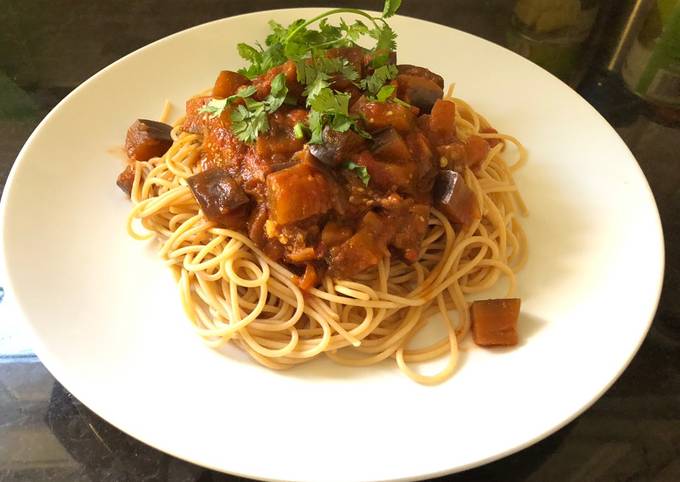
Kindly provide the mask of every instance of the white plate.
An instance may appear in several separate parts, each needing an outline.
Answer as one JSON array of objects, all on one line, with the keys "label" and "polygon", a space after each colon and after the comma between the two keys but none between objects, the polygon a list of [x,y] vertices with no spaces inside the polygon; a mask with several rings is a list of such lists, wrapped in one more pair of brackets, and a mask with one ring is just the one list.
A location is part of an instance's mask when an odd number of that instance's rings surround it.
[{"label": "white plate", "polygon": [[187,97],[211,84],[219,70],[241,65],[234,48],[236,42],[263,39],[270,17],[284,23],[320,12],[316,8],[256,13],[217,21],[173,35],[125,57],[81,85],[47,116],[23,148],[13,168],[2,201],[4,256],[12,291],[35,337],[35,350],[51,372],[79,399],[118,428],[168,453],[217,470],[272,480],[339,481],[410,479],[463,470],[517,451],[557,430],[595,401],[623,371],[645,336],[657,304],[663,272],[663,241],[659,218],[650,190],[631,152],[599,114],[567,86],[529,61],[479,38],[440,25],[398,16],[392,22],[399,35],[399,61],[427,66],[457,84],[457,95],[469,101],[500,130],[515,135],[529,147],[530,163],[516,178],[532,213],[525,223],[530,245],[530,261],[520,276],[523,345],[502,353],[477,349],[466,354],[457,375],[438,387],[423,387],[409,380],[390,362],[367,369],[340,368],[322,360],[285,373],[271,372],[232,350],[228,357],[206,348],[184,317],[174,281],[151,247],[128,238],[123,225],[130,206],[113,182],[122,165],[106,150],[121,144],[128,125],[138,117],[157,118],[165,98],[181,107]]}]

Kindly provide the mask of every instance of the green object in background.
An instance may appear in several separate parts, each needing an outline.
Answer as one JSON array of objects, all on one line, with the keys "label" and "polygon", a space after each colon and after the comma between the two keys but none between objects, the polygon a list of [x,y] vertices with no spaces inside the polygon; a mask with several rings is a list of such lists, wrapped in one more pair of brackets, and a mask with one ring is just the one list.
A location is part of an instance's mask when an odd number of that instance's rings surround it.
[{"label": "green object in background", "polygon": [[571,83],[583,57],[584,46],[588,39],[599,9],[599,0],[518,0],[515,4],[510,28],[507,33],[507,40],[509,48],[522,55],[559,77],[567,83]]},{"label": "green object in background", "polygon": [[0,70],[0,120],[24,120],[33,118],[37,116],[38,108],[33,99],[13,81]]},{"label": "green object in background", "polygon": [[639,34],[630,50],[622,69],[622,75],[627,86],[635,93],[648,100],[656,103],[674,106],[680,105],[680,0],[657,0],[647,17]]},{"label": "green object in background", "polygon": [[581,42],[565,39],[537,39],[523,34],[519,31],[513,29],[508,32],[507,39],[509,48],[532,61],[555,75],[565,81],[568,81],[568,78],[580,56],[581,48]]}]

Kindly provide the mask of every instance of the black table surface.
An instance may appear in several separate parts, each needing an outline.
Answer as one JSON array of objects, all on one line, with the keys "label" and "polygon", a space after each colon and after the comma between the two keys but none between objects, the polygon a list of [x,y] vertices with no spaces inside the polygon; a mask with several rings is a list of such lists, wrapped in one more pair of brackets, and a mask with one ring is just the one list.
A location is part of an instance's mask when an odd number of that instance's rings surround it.
[{"label": "black table surface", "polygon": [[[565,428],[525,450],[485,466],[442,478],[454,481],[680,481],[680,317],[680,111],[653,106],[628,93],[617,74],[608,73],[605,67],[625,2],[617,0],[602,5],[608,9],[597,24],[589,52],[575,66],[570,82],[614,127],[635,155],[654,192],[664,227],[666,251],[666,270],[662,298],[650,332],[628,369],[600,400]],[[381,1],[194,0],[91,1],[87,0],[0,0],[0,190],[20,149],[40,120],[68,93],[100,69],[128,53],[166,35],[208,21],[251,11],[297,6],[352,6],[379,9]],[[239,478],[210,471],[166,455],[126,435],[99,418],[55,380],[30,350],[12,350],[12,332],[0,335],[0,481],[231,481]],[[505,45],[514,2],[510,0],[406,0],[400,13],[449,25]],[[6,304],[13,294],[5,292]],[[3,319],[0,325],[16,321]]]}]

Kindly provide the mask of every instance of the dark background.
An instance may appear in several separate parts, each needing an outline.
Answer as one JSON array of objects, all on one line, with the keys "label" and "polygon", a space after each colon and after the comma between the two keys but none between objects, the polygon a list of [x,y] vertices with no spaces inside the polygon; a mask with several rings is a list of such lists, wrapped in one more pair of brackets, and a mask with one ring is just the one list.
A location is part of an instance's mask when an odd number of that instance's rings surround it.
[{"label": "dark background", "polygon": [[[680,481],[680,329],[679,264],[680,202],[680,111],[647,104],[627,91],[616,74],[607,72],[605,65],[625,16],[627,1],[603,2],[601,12],[588,45],[574,69],[565,78],[612,123],[637,158],[655,194],[665,231],[667,258],[665,282],[661,302],[650,333],[626,372],[596,404],[564,429],[525,450],[494,463],[444,479],[455,481]],[[321,1],[231,0],[152,0],[95,2],[84,0],[0,0],[0,191],[18,151],[41,119],[67,94],[95,72],[128,53],[166,35],[211,20],[257,10],[301,6],[351,6],[380,9],[382,1],[325,2]],[[49,374],[33,354],[0,353],[0,481],[229,481],[238,479],[200,468],[157,451],[117,431],[76,400]],[[510,0],[405,0],[400,13],[449,25],[505,45],[514,3]],[[225,39],[225,49],[234,47]]]}]

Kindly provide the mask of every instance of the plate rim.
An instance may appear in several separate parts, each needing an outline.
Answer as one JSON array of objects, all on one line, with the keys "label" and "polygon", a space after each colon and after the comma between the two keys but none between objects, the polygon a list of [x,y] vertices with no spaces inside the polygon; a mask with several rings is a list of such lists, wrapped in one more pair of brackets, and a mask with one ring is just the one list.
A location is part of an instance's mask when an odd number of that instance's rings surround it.
[{"label": "plate rim", "polygon": [[[275,482],[283,482],[289,479],[265,477],[252,473],[228,470],[216,465],[195,461],[173,451],[142,439],[110,421],[108,417],[93,409],[83,400],[91,398],[70,391],[69,385],[74,384],[62,381],[71,379],[58,361],[47,350],[29,318],[22,302],[11,293],[16,293],[10,273],[5,239],[9,236],[6,221],[9,199],[16,188],[14,179],[30,146],[41,131],[61,109],[87,85],[104,75],[119,64],[147,49],[193,31],[202,29],[210,25],[241,18],[288,12],[321,12],[335,7],[296,7],[259,10],[220,18],[189,27],[160,38],[136,49],[104,67],[82,82],[50,110],[34,129],[16,156],[6,180],[0,200],[0,261],[0,274],[4,275],[6,295],[10,295],[19,317],[26,328],[33,350],[50,374],[91,411],[125,434],[155,449],[180,459],[215,471],[253,479]],[[495,49],[502,49],[505,55],[510,55],[555,79],[579,97],[592,113],[596,114],[634,162],[634,166],[644,188],[644,193],[655,213],[654,224],[657,232],[655,238],[658,245],[658,277],[655,288],[655,297],[650,314],[634,346],[630,346],[628,357],[608,382],[596,393],[590,396],[590,400],[559,423],[522,443],[490,456],[479,458],[452,468],[388,479],[369,479],[376,482],[389,481],[410,481],[427,479],[461,472],[490,463],[521,451],[552,435],[570,423],[586,411],[605,394],[629,366],[648,334],[657,312],[665,275],[665,239],[659,211],[654,194],[640,165],[628,146],[605,117],[598,111],[579,93],[548,71],[506,47],[471,33],[437,22],[404,15],[396,15],[409,22],[421,22],[452,30],[461,35],[474,38],[476,42],[493,45]],[[367,12],[380,13],[367,8]]]}]

